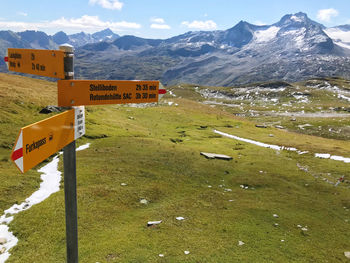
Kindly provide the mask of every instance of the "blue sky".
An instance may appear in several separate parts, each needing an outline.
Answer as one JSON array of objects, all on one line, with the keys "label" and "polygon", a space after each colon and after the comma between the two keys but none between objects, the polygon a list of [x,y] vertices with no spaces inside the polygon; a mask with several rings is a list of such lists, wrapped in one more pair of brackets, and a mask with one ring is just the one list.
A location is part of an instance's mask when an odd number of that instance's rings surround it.
[{"label": "blue sky", "polygon": [[2,8],[0,16],[0,30],[22,31],[27,30],[38,30],[53,34],[61,30],[69,34],[83,31],[91,33],[110,27],[115,33],[122,35],[134,35],[147,38],[166,38],[178,35],[188,31],[207,30],[227,30],[242,20],[255,24],[271,24],[279,21],[283,15],[295,13],[301,11],[307,13],[310,18],[329,27],[344,24],[350,24],[350,0],[295,0],[291,1],[271,0],[170,0],[62,0],[58,1],[52,0],[0,0]]}]

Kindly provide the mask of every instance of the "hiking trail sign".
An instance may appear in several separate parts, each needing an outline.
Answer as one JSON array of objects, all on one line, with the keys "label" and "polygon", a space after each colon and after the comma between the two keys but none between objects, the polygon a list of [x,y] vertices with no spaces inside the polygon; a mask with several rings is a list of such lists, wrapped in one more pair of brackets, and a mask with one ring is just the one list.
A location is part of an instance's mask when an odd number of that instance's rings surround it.
[{"label": "hiking trail sign", "polygon": [[159,81],[138,81],[116,80],[58,80],[58,106],[96,105],[109,104],[147,103],[158,102],[161,95],[166,92]]},{"label": "hiking trail sign", "polygon": [[61,50],[45,50],[25,49],[21,49],[9,48],[7,52],[7,56],[5,57],[5,61],[9,70],[21,73],[25,73],[48,77],[64,79],[65,78],[64,67],[64,60],[65,52]]},{"label": "hiking trail sign", "polygon": [[85,116],[84,107],[81,106],[64,112],[49,118],[27,126],[21,129],[12,152],[11,158],[22,173],[24,173],[61,149],[73,141],[81,137],[85,134]]},{"label": "hiking trail sign", "polygon": [[85,134],[85,118],[84,105],[119,104],[157,102],[167,92],[159,81],[127,81],[105,80],[73,80],[74,76],[73,63],[74,50],[72,46],[66,44],[60,46],[60,50],[8,49],[5,61],[9,70],[21,73],[25,73],[54,78],[58,78],[58,106],[69,107],[67,111],[25,127],[21,129],[11,154],[11,158],[20,171],[24,173],[63,148],[64,184],[65,199],[67,263],[78,263],[77,199],[76,190],[76,140]]}]

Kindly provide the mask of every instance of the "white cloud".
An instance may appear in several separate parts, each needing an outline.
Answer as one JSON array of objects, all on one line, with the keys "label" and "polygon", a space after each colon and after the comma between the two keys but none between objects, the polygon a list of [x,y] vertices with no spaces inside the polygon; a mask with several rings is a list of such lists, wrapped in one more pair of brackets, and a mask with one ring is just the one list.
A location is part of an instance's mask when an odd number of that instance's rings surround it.
[{"label": "white cloud", "polygon": [[165,22],[163,18],[151,18],[150,21],[156,23],[160,24],[164,24]]},{"label": "white cloud", "polygon": [[329,9],[323,9],[318,11],[317,18],[322,21],[327,22],[329,22],[330,21],[332,17],[334,17],[338,16],[339,12],[335,9],[331,8]]},{"label": "white cloud", "polygon": [[182,26],[183,25],[191,29],[209,30],[214,30],[217,28],[217,24],[213,21],[211,20],[203,21],[198,21],[197,20],[190,22],[186,21],[182,22]]},{"label": "white cloud", "polygon": [[8,21],[0,21],[0,27],[4,30],[22,31],[27,30],[37,30],[54,32],[61,31],[65,31],[68,33],[83,31],[89,33],[99,31],[104,29],[109,28],[114,31],[124,31],[130,29],[137,29],[141,28],[141,25],[136,23],[123,21],[118,22],[104,21],[100,20],[98,16],[92,16],[84,15],[79,18],[71,18],[69,19],[62,17],[56,20],[33,23],[18,22]]},{"label": "white cloud", "polygon": [[151,24],[150,28],[151,27],[153,29],[171,29],[171,27],[169,25],[165,24]]},{"label": "white cloud", "polygon": [[91,16],[85,15],[80,18],[74,19],[75,18],[67,19],[63,17],[57,20],[51,21],[52,25],[59,27],[78,28],[76,29],[84,30],[84,29],[88,31],[91,30],[98,30],[108,28],[118,31],[126,29],[137,29],[141,27],[141,25],[136,23],[128,22],[124,21],[118,22],[114,22],[104,21],[100,20],[98,16]]},{"label": "white cloud", "polygon": [[89,0],[89,4],[93,5],[97,4],[101,6],[106,9],[117,10],[121,10],[123,6],[123,3],[118,0]]},{"label": "white cloud", "polygon": [[150,27],[153,29],[171,29],[171,27],[169,25],[165,24],[165,20],[162,18],[151,18],[150,21],[153,22]]}]

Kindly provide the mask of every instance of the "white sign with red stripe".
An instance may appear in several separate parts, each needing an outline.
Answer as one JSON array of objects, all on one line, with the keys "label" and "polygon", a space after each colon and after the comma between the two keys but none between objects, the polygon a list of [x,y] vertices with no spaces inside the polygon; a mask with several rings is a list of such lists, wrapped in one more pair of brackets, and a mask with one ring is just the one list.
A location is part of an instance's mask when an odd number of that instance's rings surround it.
[{"label": "white sign with red stripe", "polygon": [[11,157],[15,164],[22,173],[24,173],[55,153],[73,141],[79,138],[85,134],[85,117],[84,106],[79,106],[67,111],[36,123],[32,124],[21,129],[12,152]]},{"label": "white sign with red stripe", "polygon": [[7,69],[9,69],[9,65],[8,61],[9,63],[8,52],[6,49],[6,56],[4,58],[5,64],[6,62]]},{"label": "white sign with red stripe", "polygon": [[21,130],[12,153],[11,158],[15,163],[17,167],[18,167],[21,172],[23,172],[23,131]]},{"label": "white sign with red stripe", "polygon": [[158,101],[166,94],[166,90],[163,85],[159,82],[158,98]]}]

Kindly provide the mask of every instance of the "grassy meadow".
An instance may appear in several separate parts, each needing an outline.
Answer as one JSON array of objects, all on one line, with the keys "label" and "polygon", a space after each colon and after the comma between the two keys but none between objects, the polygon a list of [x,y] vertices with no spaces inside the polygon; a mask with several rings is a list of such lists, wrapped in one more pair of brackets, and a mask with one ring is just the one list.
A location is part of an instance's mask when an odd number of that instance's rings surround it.
[{"label": "grassy meadow", "polygon": [[[350,251],[350,203],[349,164],[332,160],[315,158],[313,153],[326,153],[349,157],[350,141],[328,138],[268,127],[264,129],[255,128],[255,121],[235,116],[229,110],[199,103],[199,96],[191,87],[172,88],[177,97],[166,95],[160,104],[142,108],[119,105],[86,107],[86,135],[77,141],[78,145],[91,143],[89,148],[77,153],[77,174],[79,253],[79,262],[302,262],[347,262],[343,251]],[[49,116],[38,113],[42,107],[56,104],[56,83],[0,73],[0,211],[4,210],[16,203],[20,203],[39,187],[40,175],[37,171],[44,163],[22,175],[8,158],[20,128]],[[11,256],[7,262],[66,262],[64,192],[60,190],[41,203],[15,216],[10,228],[20,241],[11,251]],[[295,152],[273,150],[223,137],[214,133],[214,129],[241,137],[271,144],[294,147],[308,153],[301,155]],[[229,161],[206,158],[200,155],[201,151],[228,155],[234,158]],[[336,187],[326,181],[336,182],[337,178],[344,175],[347,181]],[[163,220],[160,224],[148,228],[147,221]],[[62,156],[59,165],[62,172]],[[147,204],[139,203],[146,198]],[[176,217],[185,217],[180,222]]]}]

